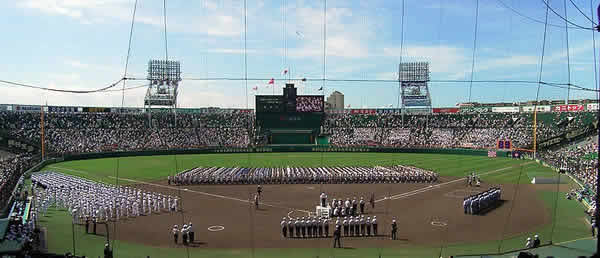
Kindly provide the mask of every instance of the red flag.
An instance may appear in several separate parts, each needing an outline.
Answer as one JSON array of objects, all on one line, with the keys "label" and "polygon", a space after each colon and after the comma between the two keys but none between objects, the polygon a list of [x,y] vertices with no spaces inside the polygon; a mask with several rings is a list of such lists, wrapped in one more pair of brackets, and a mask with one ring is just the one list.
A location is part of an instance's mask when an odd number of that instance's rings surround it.
[{"label": "red flag", "polygon": [[273,78],[267,83],[270,84],[274,84],[274,78]]},{"label": "red flag", "polygon": [[288,69],[286,68],[282,71],[282,75],[286,75],[288,73]]},{"label": "red flag", "polygon": [[252,90],[257,91],[258,87],[259,86],[256,86],[252,88]]}]

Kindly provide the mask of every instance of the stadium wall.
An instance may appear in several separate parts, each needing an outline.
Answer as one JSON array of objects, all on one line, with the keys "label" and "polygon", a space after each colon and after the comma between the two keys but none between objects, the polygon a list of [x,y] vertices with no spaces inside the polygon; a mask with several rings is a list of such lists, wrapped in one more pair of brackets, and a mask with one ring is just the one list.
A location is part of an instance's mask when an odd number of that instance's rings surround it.
[{"label": "stadium wall", "polygon": [[[380,147],[371,147],[367,146],[361,147],[336,147],[308,144],[310,145],[275,145],[247,148],[237,147],[220,147],[197,149],[178,149],[164,150],[142,151],[106,152],[93,153],[67,154],[52,162],[57,162],[75,160],[137,156],[169,155],[180,154],[199,154],[222,153],[250,153],[273,152],[371,152],[394,153],[417,153],[448,154],[463,155],[488,156],[488,150],[470,149],[435,149]],[[497,151],[497,157],[510,157],[510,151]]]}]

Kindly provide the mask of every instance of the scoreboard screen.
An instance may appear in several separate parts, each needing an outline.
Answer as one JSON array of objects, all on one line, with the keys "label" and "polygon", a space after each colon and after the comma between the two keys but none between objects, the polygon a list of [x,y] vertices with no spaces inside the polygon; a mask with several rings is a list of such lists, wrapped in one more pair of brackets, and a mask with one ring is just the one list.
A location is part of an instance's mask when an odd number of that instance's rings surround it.
[{"label": "scoreboard screen", "polygon": [[256,112],[259,113],[265,112],[268,113],[277,113],[284,112],[284,100],[282,96],[270,95],[265,95],[263,96],[256,96]]},{"label": "scoreboard screen", "polygon": [[297,96],[296,99],[296,112],[323,112],[324,110],[324,97],[322,96]]}]

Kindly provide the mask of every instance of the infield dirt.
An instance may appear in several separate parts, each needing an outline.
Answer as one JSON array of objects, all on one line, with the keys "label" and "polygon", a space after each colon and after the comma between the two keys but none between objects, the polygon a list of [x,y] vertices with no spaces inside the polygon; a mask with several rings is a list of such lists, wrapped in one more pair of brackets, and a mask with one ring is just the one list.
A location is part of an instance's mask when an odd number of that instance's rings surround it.
[{"label": "infield dirt", "polygon": [[[400,244],[436,245],[441,243],[478,242],[501,239],[520,233],[533,231],[550,222],[549,212],[537,195],[534,185],[501,184],[503,204],[484,215],[465,215],[462,206],[463,197],[498,185],[483,184],[479,187],[467,187],[465,180],[459,181],[455,178],[442,177],[439,182],[432,184],[313,184],[263,185],[262,203],[257,210],[249,201],[256,192],[256,185],[221,185],[169,186],[165,181],[142,183],[138,182],[135,186],[147,190],[173,195],[181,194],[183,212],[175,213],[166,212],[134,218],[116,223],[117,230],[113,232],[115,224],[111,223],[110,236],[124,241],[164,247],[184,247],[173,243],[171,229],[176,223],[179,227],[192,221],[196,237],[194,248],[240,248],[331,247],[332,238],[304,239],[286,239],[281,236],[280,222],[283,218],[308,216],[307,211],[314,212],[321,192],[327,193],[329,199],[364,197],[367,205],[366,216],[376,216],[379,223],[379,237],[357,237],[341,238],[344,247],[390,247]],[[398,226],[398,241],[389,240],[391,220],[396,218]],[[373,210],[368,203],[372,192],[378,201]],[[208,231],[210,226],[223,226],[223,231]],[[507,218],[512,206],[512,213],[507,225]],[[452,181],[439,187],[434,185]],[[101,229],[98,234],[106,234]]]}]

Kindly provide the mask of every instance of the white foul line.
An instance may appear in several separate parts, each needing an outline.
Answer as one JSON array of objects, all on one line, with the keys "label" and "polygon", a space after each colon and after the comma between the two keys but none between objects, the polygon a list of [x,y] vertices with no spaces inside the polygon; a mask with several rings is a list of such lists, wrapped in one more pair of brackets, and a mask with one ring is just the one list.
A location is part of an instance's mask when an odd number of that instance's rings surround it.
[{"label": "white foul line", "polygon": [[[412,196],[421,193],[429,191],[440,187],[449,184],[462,181],[467,179],[463,177],[464,178],[461,178],[446,182],[435,185],[431,185],[423,188],[417,189],[407,192],[394,195],[377,200],[374,202],[380,202],[389,199],[394,200]],[[511,167],[507,167],[490,171],[479,174],[480,175],[485,175],[502,171],[515,167],[513,166],[509,166]],[[529,162],[528,162],[518,165],[522,166],[533,163],[533,161]]]}]

